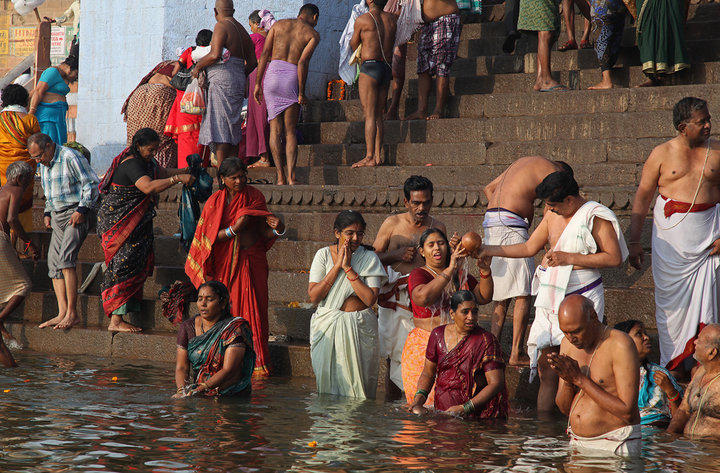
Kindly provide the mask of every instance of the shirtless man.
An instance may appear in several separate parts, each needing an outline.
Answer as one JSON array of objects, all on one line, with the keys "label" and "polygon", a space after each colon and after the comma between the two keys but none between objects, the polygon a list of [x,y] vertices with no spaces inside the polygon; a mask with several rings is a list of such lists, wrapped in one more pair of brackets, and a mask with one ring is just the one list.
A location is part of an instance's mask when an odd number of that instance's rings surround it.
[{"label": "shirtless man", "polygon": [[558,407],[562,413],[568,416],[568,431],[571,447],[580,450],[597,450],[623,456],[639,456],[642,446],[642,440],[638,405],[639,385],[639,359],[635,345],[631,338],[622,331],[612,329],[600,323],[591,301],[580,295],[572,295],[565,298],[559,308],[559,325],[565,336],[562,341],[559,354],[553,352],[547,356],[547,362],[560,378],[556,401]]},{"label": "shirtless man", "polygon": [[601,204],[583,199],[579,194],[579,188],[573,176],[566,172],[558,171],[547,176],[536,189],[536,196],[546,201],[546,212],[541,222],[526,242],[507,246],[485,246],[480,254],[484,256],[499,256],[511,258],[524,258],[533,257],[548,244],[551,249],[545,253],[541,265],[536,269],[533,281],[533,293],[537,295],[535,303],[536,313],[528,338],[528,352],[530,359],[532,381],[537,368],[540,378],[540,386],[538,396],[538,411],[545,412],[552,410],[558,383],[557,375],[546,365],[546,354],[557,351],[564,336],[558,324],[558,312],[560,304],[567,294],[582,294],[595,304],[595,312],[601,321],[604,314],[604,289],[599,268],[618,267],[627,256],[627,250],[617,218],[611,210]]},{"label": "shirtless man", "polygon": [[720,325],[710,324],[703,328],[695,342],[695,359],[699,362],[699,366],[686,390],[685,395],[681,404],[674,414],[667,430],[671,433],[684,434],[690,438],[705,437],[720,438],[720,383],[717,379],[720,375]]},{"label": "shirtless man", "polygon": [[39,252],[20,222],[19,214],[27,209],[21,207],[24,192],[28,186],[32,185],[35,173],[35,168],[24,161],[16,161],[8,166],[6,173],[7,183],[0,188],[0,264],[3,274],[0,284],[0,304],[6,303],[0,314],[0,361],[6,366],[15,366],[14,360],[2,339],[14,340],[4,325],[4,321],[23,301],[31,289],[31,282],[22,265],[13,246],[10,242],[10,233],[11,229],[24,243],[25,253],[29,255],[32,259],[37,260]]},{"label": "shirtless man", "polygon": [[[445,232],[445,225],[429,215],[433,198],[433,183],[425,177],[415,175],[408,178],[404,184],[404,202],[407,212],[389,216],[381,225],[373,245],[389,275],[388,283],[382,288],[378,301],[378,310],[381,357],[389,358],[386,396],[388,400],[400,399],[402,389],[402,378],[400,366],[404,344],[408,334],[414,328],[413,317],[407,286],[408,275],[415,268],[423,265],[424,261],[417,251],[417,246],[420,235],[428,228],[438,228]],[[460,240],[456,234],[454,244]]]},{"label": "shirtless man", "polygon": [[384,127],[384,114],[388,91],[392,77],[391,57],[394,45],[397,20],[397,15],[383,11],[388,0],[367,0],[369,12],[359,17],[355,23],[353,36],[350,41],[350,47],[353,51],[362,45],[362,61],[358,83],[360,99],[364,110],[365,126],[366,155],[364,159],[354,164],[353,167],[376,166],[382,163]]},{"label": "shirtless man", "polygon": [[[267,36],[264,48],[259,63],[254,95],[259,104],[264,96],[270,125],[270,146],[276,168],[278,185],[295,184],[295,166],[297,158],[297,143],[296,128],[300,107],[307,103],[305,91],[309,62],[321,37],[314,28],[318,22],[319,10],[316,5],[309,3],[302,6],[296,19],[279,20],[271,28]],[[283,133],[285,140],[285,151],[287,175],[284,171],[281,157]]]},{"label": "shirtless man", "polygon": [[[552,161],[540,156],[530,156],[520,158],[508,167],[504,172],[483,188],[488,204],[483,225],[486,245],[506,245],[522,243],[528,240],[529,236],[528,230],[534,217],[535,188],[552,172],[563,170],[573,174],[572,167],[561,161]],[[524,341],[530,309],[531,282],[534,266],[534,258],[514,259],[497,257],[492,259],[491,267],[494,286],[493,300],[494,304],[491,331],[500,340],[510,300],[515,299],[513,318],[513,338],[509,365],[527,365],[529,360],[522,346]]]},{"label": "shirtless man", "polygon": [[680,100],[673,109],[673,121],[679,136],[656,147],[645,162],[633,205],[630,234],[630,263],[639,270],[643,264],[642,230],[649,207],[657,189],[660,195],[656,198],[653,217],[652,248],[652,271],[655,287],[656,318],[660,343],[661,363],[678,376],[689,370],[693,364],[691,340],[698,335],[699,324],[717,323],[720,297],[720,214],[720,142],[710,139],[711,119],[705,100],[690,97]]},{"label": "shirtless man", "polygon": [[[449,92],[449,75],[450,69],[457,56],[462,26],[460,20],[459,10],[455,0],[425,0],[422,4],[422,14],[425,24],[422,28],[418,44],[417,72],[418,76],[418,108],[416,112],[405,119],[411,120],[424,119],[438,119],[442,117]],[[436,76],[436,101],[433,113],[427,117],[428,100],[432,82],[432,76]]]},{"label": "shirtless man", "polygon": [[[242,25],[233,18],[234,9],[232,0],[216,0],[214,11],[217,22],[214,29],[209,53],[198,62],[192,72],[193,77],[198,77],[201,71],[207,69],[208,89],[206,95],[207,108],[201,124],[199,139],[200,144],[207,145],[213,144],[218,168],[224,159],[232,155],[237,155],[237,146],[242,137],[242,124],[241,113],[247,85],[246,77],[257,65],[252,39]],[[218,62],[223,57],[223,48],[230,52],[230,58],[225,62]]]}]

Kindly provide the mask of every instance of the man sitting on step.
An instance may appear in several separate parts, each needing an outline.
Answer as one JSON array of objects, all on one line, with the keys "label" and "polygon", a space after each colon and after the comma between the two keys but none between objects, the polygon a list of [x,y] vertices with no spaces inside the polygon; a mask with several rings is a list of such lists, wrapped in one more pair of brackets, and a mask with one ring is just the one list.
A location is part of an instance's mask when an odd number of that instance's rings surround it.
[{"label": "man sitting on step", "polygon": [[532,284],[533,294],[537,295],[535,303],[536,313],[527,342],[531,368],[531,382],[537,370],[540,376],[540,387],[538,395],[538,411],[546,412],[552,410],[558,385],[557,375],[547,366],[546,357],[547,353],[556,353],[564,335],[558,324],[558,309],[566,295],[581,294],[593,302],[597,316],[602,321],[604,313],[604,289],[599,269],[619,266],[627,256],[628,252],[616,215],[601,203],[586,200],[579,195],[579,187],[573,176],[567,172],[557,171],[547,176],[535,190],[536,196],[546,201],[546,211],[544,217],[527,242],[506,246],[485,246],[480,256],[500,256],[508,258],[524,258],[533,257],[548,244],[552,248],[544,255],[541,265],[536,268]]},{"label": "man sitting on step", "polygon": [[[407,285],[409,272],[425,263],[417,251],[419,237],[427,228],[437,228],[446,231],[445,225],[429,215],[433,199],[433,186],[431,181],[423,176],[413,175],[404,182],[404,202],[407,212],[389,216],[382,224],[373,245],[388,273],[388,282],[381,288],[378,300],[378,318],[380,341],[380,356],[388,361],[388,378],[386,378],[386,396],[388,400],[400,399],[403,388],[401,368],[402,353],[408,333],[414,328],[413,317]],[[455,235],[454,244],[460,239]]]},{"label": "man sitting on step", "polygon": [[[488,204],[483,223],[485,243],[489,245],[507,245],[527,242],[529,235],[528,231],[534,217],[536,193],[536,187],[552,172],[563,170],[573,175],[572,167],[561,161],[553,161],[540,156],[527,156],[517,160],[483,189],[488,200]],[[513,331],[512,346],[509,361],[510,365],[528,364],[529,360],[523,349],[524,340],[530,311],[531,284],[534,267],[534,258],[517,259],[494,257],[491,264],[494,287],[493,297],[494,303],[491,331],[500,340],[510,300],[514,298]]]},{"label": "man sitting on step", "polygon": [[652,248],[652,271],[655,288],[656,317],[660,344],[660,364],[674,372],[689,371],[694,362],[691,356],[694,350],[692,342],[705,324],[717,323],[720,304],[719,278],[720,274],[720,192],[720,142],[710,139],[711,120],[706,101],[688,96],[677,103],[673,111],[673,120],[678,136],[654,149],[645,163],[633,205],[630,236],[630,262],[636,268],[642,268],[643,250],[641,242],[642,230],[649,207],[657,189],[659,193],[655,201],[653,217]]},{"label": "man sitting on step", "polygon": [[388,0],[367,0],[370,10],[355,21],[354,32],[349,45],[353,51],[361,46],[362,63],[358,81],[360,99],[364,111],[365,127],[366,154],[364,159],[354,164],[353,167],[376,166],[382,163],[384,128],[384,111],[387,100],[388,91],[392,77],[391,57],[395,38],[397,19],[395,15],[382,11]]},{"label": "man sitting on step", "polygon": [[[457,56],[462,28],[458,7],[455,0],[425,0],[422,5],[422,16],[427,23],[422,27],[417,47],[418,99],[418,108],[415,113],[407,117],[408,120],[425,119],[437,119],[442,117],[449,92],[449,77],[450,69]],[[432,76],[436,76],[436,101],[433,113],[427,117],[428,100],[432,82]]]},{"label": "man sitting on step", "polygon": [[16,161],[8,166],[6,173],[7,181],[5,185],[0,188],[0,267],[3,273],[0,279],[0,304],[7,303],[0,313],[0,361],[7,366],[11,366],[14,362],[2,339],[14,340],[3,324],[5,320],[24,300],[31,290],[31,282],[20,261],[15,250],[10,242],[10,230],[14,231],[23,242],[24,253],[36,260],[39,256],[39,252],[20,222],[19,214],[26,209],[21,208],[24,193],[28,186],[33,186],[35,171],[33,166],[23,161]]}]

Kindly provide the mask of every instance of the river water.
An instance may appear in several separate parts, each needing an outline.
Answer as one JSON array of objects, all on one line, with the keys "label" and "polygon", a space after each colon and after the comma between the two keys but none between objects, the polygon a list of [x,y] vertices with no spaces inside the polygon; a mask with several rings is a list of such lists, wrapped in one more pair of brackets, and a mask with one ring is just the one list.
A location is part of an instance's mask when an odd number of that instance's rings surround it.
[{"label": "river water", "polygon": [[507,423],[484,425],[441,416],[419,418],[400,410],[401,404],[317,396],[313,380],[276,378],[255,383],[251,400],[169,399],[174,390],[171,365],[21,353],[18,357],[20,368],[0,371],[0,472],[149,472],[358,471],[381,472],[414,470],[428,472],[454,471],[583,472],[632,471],[707,472],[720,470],[720,446],[713,442],[691,442],[646,429],[643,457],[637,461],[579,456],[568,451],[563,419],[538,419],[530,413],[515,410]]}]

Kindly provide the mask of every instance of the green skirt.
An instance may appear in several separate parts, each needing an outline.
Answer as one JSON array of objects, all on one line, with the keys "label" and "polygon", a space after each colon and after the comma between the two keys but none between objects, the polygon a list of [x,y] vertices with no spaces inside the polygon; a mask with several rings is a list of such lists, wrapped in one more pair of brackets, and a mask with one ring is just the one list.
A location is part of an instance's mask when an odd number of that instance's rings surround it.
[{"label": "green skirt", "polygon": [[559,15],[559,0],[520,0],[517,29],[523,31],[554,31],[558,30],[560,26]]},{"label": "green skirt", "polygon": [[683,3],[679,0],[637,0],[638,13],[637,26],[637,40],[643,72],[648,75],[661,74],[671,74],[689,67],[684,31],[684,14]]}]

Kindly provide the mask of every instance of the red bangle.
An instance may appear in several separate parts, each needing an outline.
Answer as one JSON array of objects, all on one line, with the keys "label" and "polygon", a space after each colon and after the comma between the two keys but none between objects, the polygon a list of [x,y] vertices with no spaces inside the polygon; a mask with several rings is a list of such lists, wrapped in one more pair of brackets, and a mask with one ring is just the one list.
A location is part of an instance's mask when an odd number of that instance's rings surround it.
[{"label": "red bangle", "polygon": [[676,395],[672,398],[668,398],[668,401],[673,402],[677,401],[679,398],[680,397],[680,393],[678,392],[676,392]]},{"label": "red bangle", "polygon": [[481,271],[479,274],[481,279],[487,279],[491,277],[493,275],[490,273],[486,274],[488,275],[483,275]]},{"label": "red bangle", "polygon": [[350,277],[346,278],[349,280],[347,281],[353,282],[359,279],[359,275],[356,275],[356,277],[352,279]]}]

